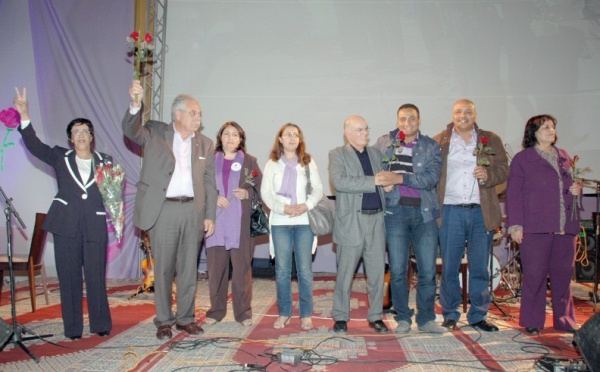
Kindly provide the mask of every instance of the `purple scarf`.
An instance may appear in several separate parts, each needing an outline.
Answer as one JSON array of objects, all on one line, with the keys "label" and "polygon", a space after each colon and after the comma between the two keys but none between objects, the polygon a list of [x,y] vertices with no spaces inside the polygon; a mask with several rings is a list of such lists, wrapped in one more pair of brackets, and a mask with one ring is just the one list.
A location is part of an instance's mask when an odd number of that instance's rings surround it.
[{"label": "purple scarf", "polygon": [[244,153],[241,151],[237,151],[232,165],[239,164],[239,170],[230,169],[227,184],[227,192],[225,192],[225,186],[223,182],[224,153],[220,152],[215,153],[214,160],[216,184],[219,195],[224,196],[229,200],[229,206],[226,208],[217,207],[217,217],[215,223],[215,231],[206,241],[207,248],[218,246],[223,246],[227,250],[234,248],[239,248],[240,244],[241,218],[242,214],[241,201],[232,194],[234,189],[238,188],[243,167],[244,159]]},{"label": "purple scarf", "polygon": [[281,187],[277,193],[277,194],[285,197],[290,199],[290,205],[296,205],[297,203],[296,191],[297,183],[297,174],[296,167],[298,163],[297,155],[290,161],[288,161],[284,154],[281,159],[285,166]]}]

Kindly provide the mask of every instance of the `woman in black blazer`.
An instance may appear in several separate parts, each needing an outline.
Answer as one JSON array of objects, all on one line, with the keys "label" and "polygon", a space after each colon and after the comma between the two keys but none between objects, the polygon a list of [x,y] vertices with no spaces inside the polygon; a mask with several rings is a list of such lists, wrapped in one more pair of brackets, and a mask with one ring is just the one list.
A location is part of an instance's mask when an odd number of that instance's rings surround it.
[{"label": "woman in black blazer", "polygon": [[83,328],[83,312],[82,308],[83,274],[85,276],[90,332],[103,337],[108,336],[112,327],[105,282],[107,235],[106,213],[101,195],[94,178],[96,167],[113,163],[109,155],[90,150],[93,139],[93,125],[88,119],[78,118],[71,121],[67,128],[67,134],[74,150],[57,146],[51,147],[41,142],[31,124],[28,112],[25,87],[22,93],[15,87],[17,95],[13,104],[21,116],[21,124],[18,130],[22,135],[24,143],[30,153],[53,168],[55,172],[58,185],[58,192],[54,198],[42,228],[54,235],[55,258],[59,282],[62,313],[65,336],[73,340],[81,339]]}]

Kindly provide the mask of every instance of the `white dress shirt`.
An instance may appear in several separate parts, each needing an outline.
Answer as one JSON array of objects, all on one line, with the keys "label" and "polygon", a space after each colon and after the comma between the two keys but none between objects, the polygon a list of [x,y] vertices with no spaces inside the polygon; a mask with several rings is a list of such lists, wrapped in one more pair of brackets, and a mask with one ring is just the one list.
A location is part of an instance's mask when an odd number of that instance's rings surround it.
[{"label": "white dress shirt", "polygon": [[184,196],[193,197],[194,195],[192,178],[191,157],[192,138],[195,136],[195,132],[184,141],[182,137],[178,131],[174,128],[175,132],[173,143],[173,153],[176,159],[175,168],[168,187],[167,190],[166,197],[177,197]]},{"label": "white dress shirt", "polygon": [[447,176],[444,200],[444,204],[450,205],[465,204],[480,204],[480,195],[477,180],[473,174],[477,159],[473,153],[477,144],[477,133],[473,129],[471,140],[467,143],[453,128],[447,160]]},{"label": "white dress shirt", "polygon": [[[166,197],[179,197],[183,196],[192,197],[194,196],[191,164],[191,148],[192,138],[196,135],[194,133],[184,141],[180,134],[175,128],[173,123],[171,123],[175,132],[173,143],[173,153],[176,160],[175,169],[171,178],[171,180],[167,189]],[[134,108],[130,106],[129,114],[134,115],[142,108],[140,107]]]}]

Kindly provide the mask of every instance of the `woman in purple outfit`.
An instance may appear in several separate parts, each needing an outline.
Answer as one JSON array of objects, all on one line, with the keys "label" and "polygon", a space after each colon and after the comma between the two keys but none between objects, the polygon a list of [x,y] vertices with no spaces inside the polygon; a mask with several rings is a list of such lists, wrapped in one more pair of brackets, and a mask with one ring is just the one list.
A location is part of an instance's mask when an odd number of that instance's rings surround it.
[{"label": "woman in purple outfit", "polygon": [[550,277],[554,328],[559,331],[574,332],[577,328],[570,286],[574,268],[574,260],[576,237],[580,229],[578,207],[574,197],[581,194],[582,183],[572,179],[570,172],[571,160],[567,152],[554,146],[556,139],[556,119],[549,115],[540,115],[530,118],[525,127],[522,149],[511,162],[506,195],[506,204],[509,230],[512,240],[519,244],[523,273],[522,297],[519,322],[529,334],[537,334],[544,327],[546,304],[547,278]]},{"label": "woman in purple outfit", "polygon": [[210,325],[220,321],[226,316],[229,279],[230,261],[232,266],[232,301],[235,320],[244,326],[252,326],[252,270],[251,263],[254,251],[254,239],[250,235],[250,222],[251,202],[253,193],[261,187],[262,174],[255,158],[245,152],[246,133],[237,122],[227,122],[218,130],[214,157],[216,186],[219,194],[217,202],[217,218],[215,224],[215,232],[206,241],[206,248],[210,301],[212,305],[206,315],[205,323]]}]

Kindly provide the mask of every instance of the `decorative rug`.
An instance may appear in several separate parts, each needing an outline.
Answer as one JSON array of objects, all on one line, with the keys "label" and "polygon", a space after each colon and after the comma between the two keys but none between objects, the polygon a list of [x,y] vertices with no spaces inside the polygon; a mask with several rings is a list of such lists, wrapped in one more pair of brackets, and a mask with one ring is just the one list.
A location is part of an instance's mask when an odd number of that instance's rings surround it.
[{"label": "decorative rug", "polygon": [[[172,340],[160,341],[155,338],[153,294],[143,293],[129,300],[129,296],[137,291],[140,280],[109,280],[107,284],[113,325],[110,337],[103,338],[90,333],[86,318],[82,340],[70,341],[63,333],[57,280],[49,280],[50,304],[46,304],[40,289],[37,298],[37,311],[32,313],[27,283],[17,283],[16,300],[17,322],[27,330],[23,336],[52,334],[49,338],[23,341],[24,345],[38,358],[38,364],[10,339],[0,355],[0,371],[230,371],[234,370],[275,371],[403,371],[453,371],[457,370],[536,371],[535,361],[544,355],[551,354],[570,359],[582,358],[572,344],[572,335],[554,331],[549,310],[545,329],[537,336],[528,336],[518,325],[519,301],[498,289],[495,304],[491,305],[489,317],[501,330],[495,333],[482,333],[468,325],[464,313],[457,331],[438,335],[419,332],[414,323],[410,333],[403,335],[375,333],[368,325],[366,318],[368,306],[366,280],[358,275],[354,280],[351,307],[351,318],[346,336],[333,333],[331,314],[335,278],[330,275],[315,277],[313,329],[306,331],[301,329],[297,306],[297,283],[293,281],[294,315],[284,329],[274,329],[273,324],[277,317],[275,280],[255,278],[253,282],[253,326],[245,327],[234,321],[230,302],[225,320],[213,325],[203,325],[205,332],[203,336],[192,336],[174,330]],[[582,324],[593,315],[592,305],[586,298],[591,284],[573,283],[578,321]],[[207,280],[199,279],[196,298],[198,322],[202,324],[209,304]],[[0,300],[0,315],[12,332],[10,294],[5,287]],[[391,313],[385,313],[384,320],[392,332],[396,323]],[[415,290],[410,291],[410,305],[415,308]],[[441,308],[436,304],[437,320],[441,322]]]}]

